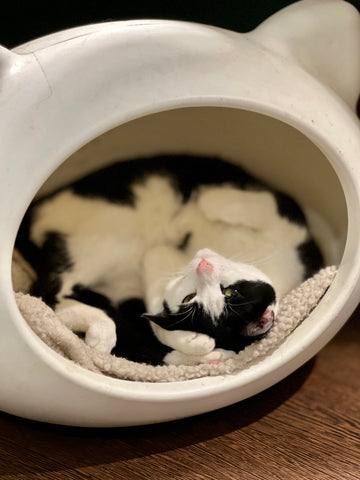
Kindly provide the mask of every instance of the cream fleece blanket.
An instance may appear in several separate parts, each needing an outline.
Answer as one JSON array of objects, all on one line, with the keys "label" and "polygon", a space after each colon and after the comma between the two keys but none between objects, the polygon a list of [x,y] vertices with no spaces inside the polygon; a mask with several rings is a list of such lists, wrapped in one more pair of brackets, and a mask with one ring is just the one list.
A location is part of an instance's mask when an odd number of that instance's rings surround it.
[{"label": "cream fleece blanket", "polygon": [[279,306],[278,316],[269,334],[264,338],[250,345],[234,357],[222,363],[210,365],[206,364],[194,366],[161,366],[155,367],[148,365],[140,364],[110,355],[101,353],[86,345],[84,341],[62,324],[53,311],[39,299],[27,294],[34,278],[34,274],[29,266],[18,253],[14,251],[13,264],[13,284],[18,307],[24,318],[36,334],[50,347],[62,356],[74,361],[81,366],[91,371],[126,380],[149,382],[165,382],[180,381],[208,376],[222,375],[235,373],[269,354],[281,344],[284,340],[309,314],[319,302],[336,275],[336,267],[332,266],[325,268],[285,296]]}]

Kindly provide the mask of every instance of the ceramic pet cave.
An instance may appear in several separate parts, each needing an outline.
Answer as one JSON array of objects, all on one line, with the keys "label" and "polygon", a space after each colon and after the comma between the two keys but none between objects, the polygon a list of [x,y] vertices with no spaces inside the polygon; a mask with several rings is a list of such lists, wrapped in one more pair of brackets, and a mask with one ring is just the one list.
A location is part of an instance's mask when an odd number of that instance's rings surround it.
[{"label": "ceramic pet cave", "polygon": [[[246,35],[212,27],[184,22],[151,20],[102,23],[59,32],[9,50],[0,48],[1,89],[0,93],[1,157],[0,220],[1,229],[0,280],[0,409],[27,418],[62,424],[86,426],[121,426],[153,423],[186,417],[226,406],[260,392],[291,373],[316,354],[336,333],[349,317],[359,301],[360,277],[360,130],[355,111],[360,88],[360,22],[357,10],[342,0],[304,0],[287,7]],[[33,198],[120,158],[132,158],[152,154],[184,152],[217,155],[242,164],[247,170],[295,197],[305,210],[313,232],[325,254],[327,265],[337,266],[316,308],[309,308],[306,317],[279,345],[254,359],[242,368],[204,372],[197,376],[188,371],[177,377],[177,367],[157,367],[146,380],[113,377],[110,367],[107,376],[62,356],[39,337],[24,318],[24,297],[15,299],[12,272],[14,241],[23,216]],[[169,368],[176,381],[161,381],[162,368]],[[299,310],[308,301],[304,289],[297,292]]]}]

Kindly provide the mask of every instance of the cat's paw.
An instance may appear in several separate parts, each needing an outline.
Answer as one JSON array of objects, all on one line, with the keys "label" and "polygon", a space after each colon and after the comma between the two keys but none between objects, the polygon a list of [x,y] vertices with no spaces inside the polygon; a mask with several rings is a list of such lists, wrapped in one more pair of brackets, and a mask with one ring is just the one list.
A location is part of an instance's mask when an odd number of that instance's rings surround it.
[{"label": "cat's paw", "polygon": [[209,353],[213,351],[215,347],[215,340],[207,335],[199,333],[187,331],[175,331],[168,333],[173,333],[172,344],[173,348],[187,355],[204,355]]},{"label": "cat's paw", "polygon": [[201,363],[216,364],[218,364],[227,360],[235,356],[236,354],[234,351],[226,350],[218,348],[214,350],[208,354],[203,356]]},{"label": "cat's paw", "polygon": [[204,355],[215,349],[215,340],[207,335],[190,331],[178,330],[167,330],[157,325],[153,322],[151,322],[152,328],[155,335],[159,341],[173,349],[181,352],[187,355]]},{"label": "cat's paw", "polygon": [[90,325],[86,332],[85,337],[85,343],[89,346],[94,348],[99,351],[103,353],[110,353],[116,344],[117,339],[116,334],[116,328],[114,323],[110,319],[110,322],[101,322],[94,323]]},{"label": "cat's paw", "polygon": [[229,359],[236,355],[236,352],[220,349],[216,349],[211,352],[205,355],[187,355],[182,352],[175,350],[167,354],[164,359],[164,363],[168,365],[182,365],[191,366],[203,364],[212,364],[216,365]]}]

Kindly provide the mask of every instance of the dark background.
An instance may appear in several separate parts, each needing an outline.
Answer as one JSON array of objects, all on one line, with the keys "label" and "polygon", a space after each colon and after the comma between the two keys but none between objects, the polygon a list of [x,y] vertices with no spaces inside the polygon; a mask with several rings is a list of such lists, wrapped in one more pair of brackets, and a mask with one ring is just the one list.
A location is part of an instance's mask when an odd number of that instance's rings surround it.
[{"label": "dark background", "polygon": [[[171,19],[192,21],[219,26],[240,32],[249,31],[270,15],[282,8],[295,2],[291,0],[169,0],[149,0],[145,2],[137,0],[118,1],[100,0],[72,1],[49,1],[45,2],[27,1],[15,1],[3,3],[0,18],[0,45],[9,48],[56,31],[87,24],[107,21],[146,18]],[[350,0],[350,2],[360,10],[360,0]]]}]

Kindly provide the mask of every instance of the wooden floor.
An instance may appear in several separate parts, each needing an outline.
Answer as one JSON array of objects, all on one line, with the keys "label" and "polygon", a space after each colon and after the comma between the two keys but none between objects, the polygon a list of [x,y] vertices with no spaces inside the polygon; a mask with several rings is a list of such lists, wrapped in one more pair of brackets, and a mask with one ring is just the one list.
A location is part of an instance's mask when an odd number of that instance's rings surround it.
[{"label": "wooden floor", "polygon": [[53,479],[93,479],[160,480],[164,479],[209,480],[274,480],[360,479],[360,310],[358,310],[337,337],[313,360],[282,382],[253,398],[225,409],[193,418],[160,425],[122,429],[84,429],[53,426],[20,419],[0,413],[0,479]]}]

